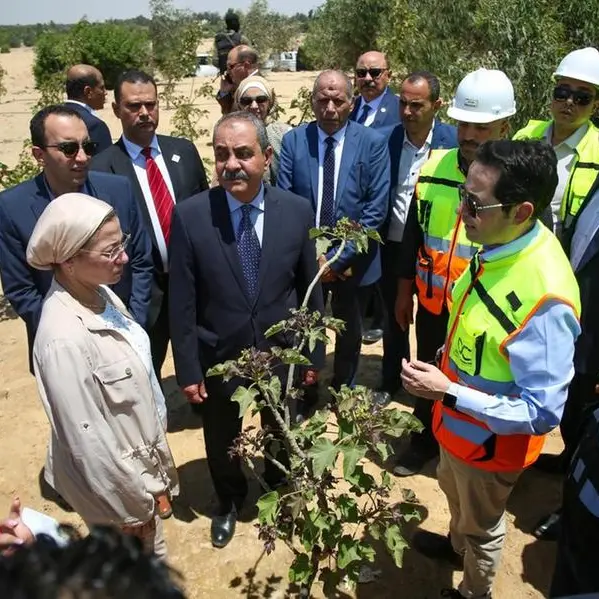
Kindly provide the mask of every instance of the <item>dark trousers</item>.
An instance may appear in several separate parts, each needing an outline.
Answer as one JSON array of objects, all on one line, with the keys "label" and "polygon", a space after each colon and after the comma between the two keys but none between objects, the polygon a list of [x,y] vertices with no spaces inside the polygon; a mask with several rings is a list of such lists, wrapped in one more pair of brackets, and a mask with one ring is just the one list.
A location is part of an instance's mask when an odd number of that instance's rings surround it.
[{"label": "dark trousers", "polygon": [[166,357],[168,346],[170,339],[169,314],[168,287],[168,275],[161,274],[156,276],[157,283],[163,294],[158,315],[155,321],[149,328],[148,333],[150,341],[152,360],[155,372],[160,383],[161,381],[161,370]]},{"label": "dark trousers", "polygon": [[580,440],[581,429],[588,415],[589,406],[595,406],[597,402],[598,397],[594,390],[597,383],[597,377],[593,375],[588,375],[579,373],[575,373],[568,390],[568,394],[560,426],[561,432],[565,447],[564,451],[565,455],[565,459],[569,462]]},{"label": "dark trousers", "polygon": [[379,282],[362,287],[358,287],[358,293],[364,331],[368,330],[384,328],[384,310],[381,286]]},{"label": "dark trousers", "polygon": [[[205,377],[205,383],[208,397],[203,403],[202,416],[207,460],[214,487],[222,508],[227,510],[233,507],[241,508],[248,491],[247,481],[242,470],[240,458],[229,454],[242,429],[242,421],[239,417],[239,404],[230,399],[238,386],[246,383],[238,378],[225,382],[219,377]],[[264,472],[264,480],[270,486],[274,485],[284,477],[283,473],[267,459],[265,459]],[[265,449],[285,466],[289,468],[289,459],[282,442],[275,443],[270,442]],[[275,433],[279,430],[272,412],[266,408],[260,412],[262,429],[268,428]],[[272,453],[278,446],[278,452]]]},{"label": "dark trousers", "polygon": [[398,279],[398,266],[401,253],[401,242],[387,241],[381,248],[382,277],[380,281],[380,287],[384,302],[384,326],[382,372],[382,390],[393,393],[401,387],[401,362],[403,358],[409,359],[410,354],[409,339],[409,330],[403,331],[395,319],[395,304],[397,295]]},{"label": "dark trousers", "polygon": [[[438,349],[445,343],[449,314],[445,306],[440,315],[435,315],[419,305],[416,316],[417,359],[424,362],[434,363]],[[423,451],[435,451],[439,449],[432,431],[432,415],[433,401],[421,398],[415,398],[414,414],[422,423],[424,427],[423,432],[411,435],[411,442],[412,446]]]},{"label": "dark trousers", "polygon": [[334,371],[331,386],[338,390],[344,384],[350,386],[354,384],[358,367],[362,338],[362,322],[360,306],[358,295],[358,287],[354,281],[340,281],[323,285],[325,304],[330,296],[332,314],[334,318],[342,319],[345,323],[345,328],[342,334],[336,336],[334,356]]}]

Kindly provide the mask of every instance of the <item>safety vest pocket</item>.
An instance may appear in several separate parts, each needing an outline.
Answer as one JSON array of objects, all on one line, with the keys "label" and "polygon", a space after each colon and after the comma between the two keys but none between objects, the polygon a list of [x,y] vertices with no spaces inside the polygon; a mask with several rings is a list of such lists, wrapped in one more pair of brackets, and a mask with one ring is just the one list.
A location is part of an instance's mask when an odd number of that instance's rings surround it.
[{"label": "safety vest pocket", "polygon": [[450,357],[459,369],[466,374],[470,376],[478,376],[481,371],[486,332],[482,327],[471,328],[464,317],[460,315],[453,337],[450,350]]}]

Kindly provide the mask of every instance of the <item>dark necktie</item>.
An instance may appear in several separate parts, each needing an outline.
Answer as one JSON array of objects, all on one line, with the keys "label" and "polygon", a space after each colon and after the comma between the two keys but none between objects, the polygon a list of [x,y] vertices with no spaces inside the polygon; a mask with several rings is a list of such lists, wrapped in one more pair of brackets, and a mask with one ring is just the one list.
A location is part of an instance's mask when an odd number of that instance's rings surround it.
[{"label": "dark necktie", "polygon": [[151,147],[145,147],[142,152],[146,159],[146,172],[150,190],[154,203],[162,232],[167,246],[169,241],[174,202],[167,185],[157,164],[151,154]]},{"label": "dark necktie", "polygon": [[357,121],[358,124],[364,124],[371,110],[371,108],[368,104],[364,104],[361,115]]},{"label": "dark necktie", "polygon": [[323,180],[322,195],[319,226],[328,226],[333,227],[336,221],[335,216],[335,151],[334,153],[335,139],[332,137],[326,137],[326,143],[327,145],[325,150],[323,166]]},{"label": "dark necktie", "polygon": [[242,216],[237,233],[237,247],[248,293],[251,298],[255,297],[258,291],[258,280],[261,252],[261,248],[258,237],[250,217],[253,206],[245,203],[241,208]]}]

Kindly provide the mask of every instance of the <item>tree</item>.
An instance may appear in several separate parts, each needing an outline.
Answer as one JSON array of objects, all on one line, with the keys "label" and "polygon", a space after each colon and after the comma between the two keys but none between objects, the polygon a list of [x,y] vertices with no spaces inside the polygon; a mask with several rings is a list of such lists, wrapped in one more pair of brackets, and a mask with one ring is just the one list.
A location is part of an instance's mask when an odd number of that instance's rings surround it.
[{"label": "tree", "polygon": [[6,74],[6,72],[2,65],[0,63],[0,101],[2,97],[6,92],[6,88],[4,85],[4,78]]}]

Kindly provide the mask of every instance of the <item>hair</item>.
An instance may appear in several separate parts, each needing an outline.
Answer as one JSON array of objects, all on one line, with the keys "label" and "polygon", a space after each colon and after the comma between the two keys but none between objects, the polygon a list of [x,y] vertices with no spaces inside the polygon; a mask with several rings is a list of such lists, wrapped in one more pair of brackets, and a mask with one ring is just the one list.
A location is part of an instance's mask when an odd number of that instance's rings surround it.
[{"label": "hair", "polygon": [[268,139],[265,125],[263,121],[250,112],[244,111],[235,111],[221,117],[217,122],[214,128],[213,137],[213,145],[214,145],[218,129],[224,124],[228,122],[239,121],[243,121],[250,122],[255,127],[258,141],[262,152],[263,152],[271,145]]},{"label": "hair", "polygon": [[248,46],[243,46],[238,50],[237,57],[237,62],[244,62],[246,61],[253,65],[258,64],[259,56],[256,50]]},{"label": "hair", "polygon": [[76,100],[83,97],[85,88],[88,87],[95,87],[99,84],[99,80],[94,70],[88,70],[84,74],[74,77],[75,76],[67,77],[66,86],[67,99]]},{"label": "hair", "polygon": [[329,75],[334,74],[342,78],[346,85],[346,92],[349,102],[353,97],[354,86],[350,78],[342,71],[330,69],[321,72],[315,79],[313,88],[312,95],[315,96],[318,90],[320,83],[322,77]]},{"label": "hair", "polygon": [[[534,206],[533,218],[539,217],[551,202],[558,183],[557,166],[557,159],[553,148],[544,142],[535,140],[498,140],[485,142],[478,148],[475,159],[480,164],[494,168],[500,172],[493,194],[501,204],[531,202]],[[503,207],[504,212],[508,212],[509,208]]]},{"label": "hair", "polygon": [[403,80],[409,83],[416,83],[423,80],[426,81],[429,87],[429,100],[432,102],[436,102],[440,96],[440,83],[437,76],[428,71],[421,70],[412,72]]},{"label": "hair", "polygon": [[75,109],[63,104],[54,104],[45,107],[38,111],[32,118],[29,125],[30,131],[31,142],[33,146],[44,147],[46,143],[45,126],[46,119],[51,115],[64,116],[76,118],[83,122],[82,117]]},{"label": "hair", "polygon": [[3,599],[72,599],[84,597],[90,599],[186,599],[180,584],[180,576],[155,556],[146,554],[139,539],[124,534],[112,527],[94,527],[87,537],[79,538],[71,531],[71,542],[64,547],[59,547],[55,541],[46,535],[40,535],[33,545],[19,547],[10,555],[0,559],[0,584]]},{"label": "hair", "polygon": [[129,83],[133,84],[140,83],[144,84],[151,83],[157,92],[157,87],[155,79],[149,74],[147,72],[135,69],[130,69],[120,74],[115,82],[114,93],[115,102],[119,105],[121,98],[122,85],[125,83]]},{"label": "hair", "polygon": [[238,14],[228,12],[225,16],[225,21],[227,29],[232,30],[238,32],[240,28],[240,23]]}]

